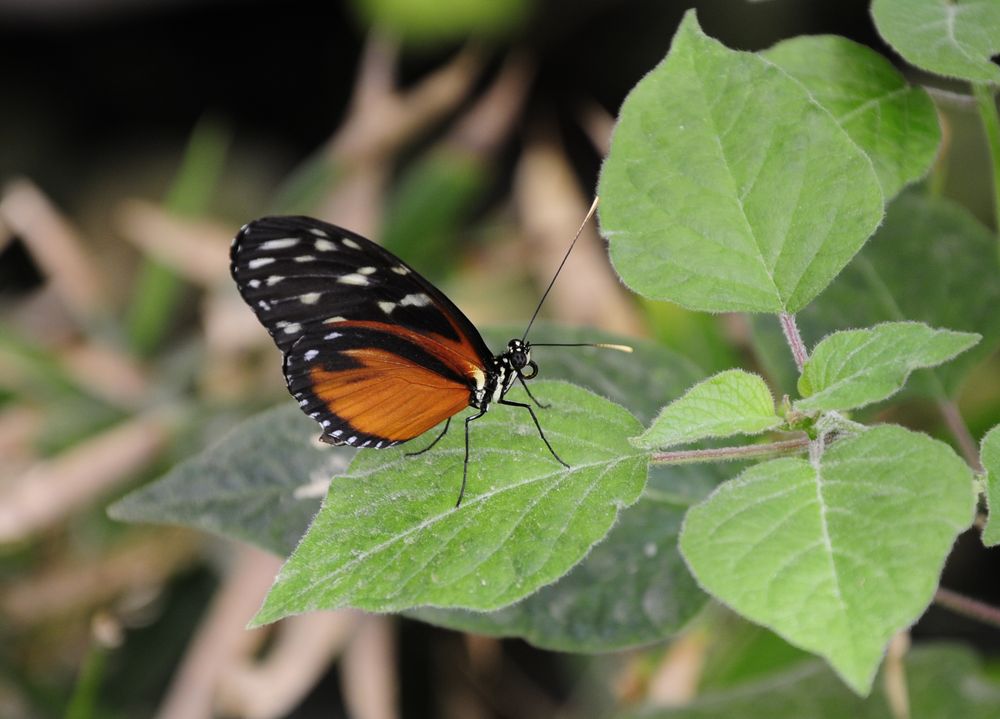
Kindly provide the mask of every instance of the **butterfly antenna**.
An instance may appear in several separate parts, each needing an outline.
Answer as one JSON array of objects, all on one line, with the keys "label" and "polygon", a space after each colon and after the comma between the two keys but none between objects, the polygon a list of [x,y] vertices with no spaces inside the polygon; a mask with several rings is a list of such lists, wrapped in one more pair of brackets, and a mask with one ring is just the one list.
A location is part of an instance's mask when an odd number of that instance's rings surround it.
[{"label": "butterfly antenna", "polygon": [[585,227],[596,211],[600,197],[595,198],[586,216],[581,224],[547,288],[541,298],[522,337],[522,343],[526,338],[528,333],[540,310],[548,294],[552,288],[557,278]]},{"label": "butterfly antenna", "polygon": [[621,344],[603,343],[532,343],[530,347],[591,347],[603,349],[609,349],[627,353],[631,353],[635,350],[630,346]]}]

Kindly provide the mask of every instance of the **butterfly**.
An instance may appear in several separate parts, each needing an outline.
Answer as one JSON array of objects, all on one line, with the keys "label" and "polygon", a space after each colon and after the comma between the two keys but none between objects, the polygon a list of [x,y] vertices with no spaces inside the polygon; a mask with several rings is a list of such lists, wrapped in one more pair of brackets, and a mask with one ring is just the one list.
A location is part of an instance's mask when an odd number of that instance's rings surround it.
[{"label": "butterfly", "polygon": [[330,444],[381,449],[414,439],[446,420],[443,430],[420,454],[432,448],[447,433],[453,416],[468,407],[478,410],[465,418],[465,453],[462,484],[455,507],[462,503],[468,474],[470,424],[498,403],[528,411],[544,444],[556,461],[568,468],[547,439],[531,405],[505,398],[517,381],[536,405],[542,407],[526,384],[539,373],[526,337],[511,339],[501,353],[493,354],[474,325],[447,296],[401,259],[380,246],[349,230],[305,216],[263,217],[242,226],[231,247],[231,272],[239,291],[283,353],[283,370],[288,389],[304,412],[322,427],[321,440]]}]

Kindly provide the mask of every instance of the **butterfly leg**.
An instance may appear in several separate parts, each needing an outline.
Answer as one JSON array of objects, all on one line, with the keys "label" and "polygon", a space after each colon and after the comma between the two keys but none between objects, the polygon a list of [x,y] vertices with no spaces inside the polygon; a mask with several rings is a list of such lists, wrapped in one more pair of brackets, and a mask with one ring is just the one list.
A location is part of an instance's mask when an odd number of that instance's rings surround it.
[{"label": "butterfly leg", "polygon": [[551,404],[541,402],[537,400],[531,392],[524,378],[520,372],[518,372],[517,376],[521,384],[525,390],[529,397],[539,408],[546,409],[550,408]]},{"label": "butterfly leg", "polygon": [[424,449],[413,452],[404,453],[406,457],[411,457],[420,455],[428,451],[436,445],[446,434],[450,426],[451,417],[449,417],[442,432],[426,447]]},{"label": "butterfly leg", "polygon": [[470,416],[465,419],[465,452],[463,468],[463,478],[458,498],[455,506],[456,510],[460,506],[464,493],[466,485],[467,477],[469,454],[469,424],[470,422],[483,416],[486,412],[485,408],[477,414]]},{"label": "butterfly leg", "polygon": [[541,427],[533,410],[530,405],[523,403],[510,401],[502,398],[499,403],[504,405],[520,407],[528,410],[535,424],[541,438],[546,445],[553,456],[558,462],[568,469],[571,467],[563,461],[554,450],[546,437]]}]

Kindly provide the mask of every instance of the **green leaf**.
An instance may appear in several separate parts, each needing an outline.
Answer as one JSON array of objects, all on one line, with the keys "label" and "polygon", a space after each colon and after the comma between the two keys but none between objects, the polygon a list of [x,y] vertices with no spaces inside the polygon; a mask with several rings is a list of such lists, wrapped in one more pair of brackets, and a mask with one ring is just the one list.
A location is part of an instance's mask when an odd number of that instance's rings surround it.
[{"label": "green leaf", "polygon": [[371,25],[384,31],[388,30],[405,40],[421,43],[438,43],[462,39],[471,36],[490,38],[501,36],[519,24],[528,13],[531,4],[526,0],[353,0],[354,9]]},{"label": "green leaf", "polygon": [[1000,69],[990,58],[1000,52],[1000,4],[994,0],[873,0],[871,11],[876,27],[884,39],[910,64],[936,74],[976,82],[1000,83]]},{"label": "green leaf", "polygon": [[246,541],[284,556],[294,546],[317,511],[331,476],[345,471],[356,450],[348,447],[333,447],[317,442],[318,430],[315,421],[304,415],[296,404],[290,401],[244,421],[218,443],[200,454],[177,465],[161,479],[128,495],[108,508],[111,517],[124,521],[179,524],[191,526]]},{"label": "green leaf", "polygon": [[838,332],[825,338],[815,349],[805,365],[798,384],[800,394],[805,398],[795,402],[795,408],[804,411],[852,409],[885,399],[901,389],[913,370],[942,364],[974,345],[981,339],[980,335],[933,328],[919,322],[896,322],[881,324],[869,329]]},{"label": "green leaf", "polygon": [[974,503],[971,472],[946,444],[888,424],[834,443],[814,464],[804,459],[784,458],[753,466],[733,481],[721,485],[705,502],[689,510],[681,536],[681,551],[702,587],[749,619],[769,627],[794,645],[823,656],[856,693],[867,694],[889,638],[915,621],[931,601],[945,559],[957,534],[969,526]]},{"label": "green leaf", "polygon": [[636,446],[649,449],[666,447],[712,437],[725,437],[737,434],[758,434],[781,424],[783,420],[776,415],[773,398],[767,386],[759,376],[734,368],[715,375],[688,390],[683,396],[665,407],[646,432],[632,440]]},{"label": "green leaf", "polygon": [[882,217],[882,194],[871,162],[827,112],[812,100],[803,86],[777,67],[756,55],[731,51],[702,33],[692,12],[687,13],[666,59],[634,87],[623,104],[599,184],[601,229],[608,239],[612,261],[624,281],[638,293],[704,311],[794,312],[806,305],[830,282],[864,243]]},{"label": "green leaf", "polygon": [[488,613],[422,608],[408,614],[429,622],[480,634],[523,637],[536,646],[555,650],[577,652],[603,652],[656,642],[677,632],[702,609],[709,598],[699,589],[679,554],[677,543],[681,522],[706,472],[721,480],[721,470],[714,467],[690,475],[685,467],[650,478],[651,485],[636,504],[622,511],[614,528],[568,575],[509,607]]},{"label": "green leaf", "polygon": [[[866,247],[823,294],[796,316],[806,346],[813,346],[829,333],[851,327],[866,327],[889,321],[919,320],[931,326],[981,334],[983,339],[976,347],[934,370],[918,370],[910,380],[906,390],[933,398],[955,395],[968,371],[993,353],[1000,343],[1000,274],[996,269],[996,237],[963,208],[950,201],[910,191],[901,194],[890,204],[885,222]],[[754,338],[769,377],[782,389],[791,391],[798,375],[776,319],[769,317],[754,320]]]},{"label": "green leaf", "polygon": [[[718,482],[731,475],[731,468],[705,464],[680,467],[652,466],[646,490],[636,504],[622,511],[613,529],[569,574],[509,607],[490,612],[428,608],[409,611],[409,615],[441,626],[495,636],[519,636],[543,648],[574,652],[607,651],[655,642],[678,632],[706,604],[707,596],[697,588],[678,552],[677,539],[681,520],[689,505],[704,498]],[[648,342],[631,340],[636,352],[630,355],[591,349],[538,349],[533,353],[546,375],[574,380],[627,407],[642,421],[648,421],[669,398],[680,393],[702,375],[680,356]],[[623,338],[589,329],[540,328],[536,337],[537,341],[567,342],[594,341],[623,342]],[[489,341],[499,345],[518,333],[509,331],[487,332]]]},{"label": "green leaf", "polygon": [[[822,663],[813,660],[779,673],[729,689],[704,693],[687,706],[675,709],[650,709],[629,715],[649,719],[717,719],[721,717],[737,717],[741,719],[885,719],[896,715],[883,682],[879,681],[871,697],[863,698],[852,695]],[[978,660],[968,649],[944,645],[918,646],[905,657],[904,667],[908,702],[914,719],[993,719],[1000,699],[1000,689],[986,678]]]},{"label": "green leaf", "polygon": [[803,84],[818,103],[831,113],[840,125],[871,159],[886,199],[898,193],[903,186],[924,176],[933,163],[942,137],[936,110],[925,89],[910,86],[889,61],[870,48],[838,36],[821,36],[801,36],[781,42],[763,53],[766,59],[776,64]]},{"label": "green leaf", "polygon": [[488,165],[479,156],[451,148],[441,148],[428,153],[406,169],[389,199],[382,239],[383,246],[401,257],[432,281],[438,281],[447,274],[457,260],[457,229],[476,201],[481,197],[489,179]]},{"label": "green leaf", "polygon": [[[467,490],[461,508],[453,508],[461,480],[464,439],[462,431],[449,432],[432,453],[405,458],[406,447],[358,454],[347,476],[334,478],[324,504],[303,540],[282,569],[254,622],[260,625],[295,613],[348,606],[374,611],[395,611],[422,605],[493,609],[512,603],[563,575],[610,531],[620,509],[636,502],[646,482],[647,459],[626,441],[640,426],[626,410],[576,386],[555,382],[536,382],[532,390],[539,400],[553,405],[543,413],[546,435],[571,469],[562,468],[545,448],[528,413],[515,407],[497,407],[473,425]],[[508,397],[520,401],[528,398],[517,389]]]},{"label": "green leaf", "polygon": [[992,547],[1000,544],[1000,424],[989,431],[982,439],[980,455],[982,464],[987,474],[986,495],[990,514],[986,525],[982,533],[982,541],[985,546]]}]

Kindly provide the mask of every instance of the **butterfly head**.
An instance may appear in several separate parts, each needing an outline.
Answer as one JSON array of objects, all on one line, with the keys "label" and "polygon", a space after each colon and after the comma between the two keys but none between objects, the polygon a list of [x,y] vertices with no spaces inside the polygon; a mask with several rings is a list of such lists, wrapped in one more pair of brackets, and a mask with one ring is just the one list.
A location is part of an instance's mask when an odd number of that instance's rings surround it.
[{"label": "butterfly head", "polygon": [[[515,338],[509,341],[506,349],[502,355],[507,361],[516,374],[520,374],[523,379],[530,379],[536,376],[538,372],[538,367],[531,359],[531,344],[525,340]],[[530,368],[530,374],[524,371],[526,367]]]}]

